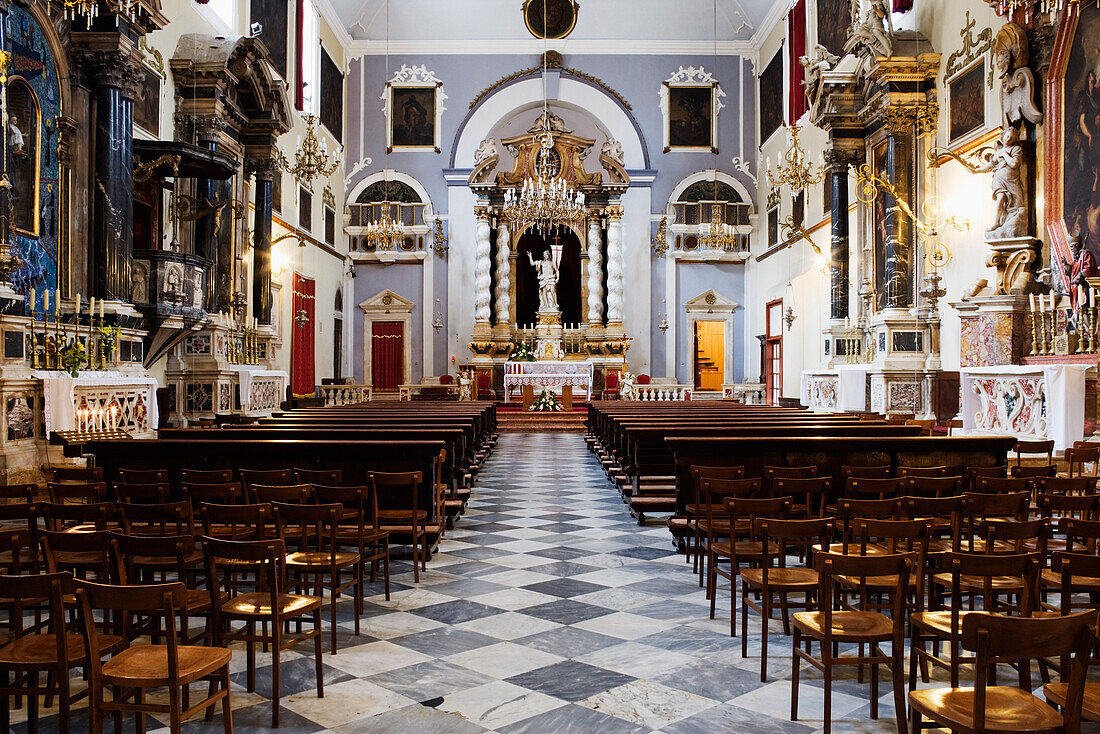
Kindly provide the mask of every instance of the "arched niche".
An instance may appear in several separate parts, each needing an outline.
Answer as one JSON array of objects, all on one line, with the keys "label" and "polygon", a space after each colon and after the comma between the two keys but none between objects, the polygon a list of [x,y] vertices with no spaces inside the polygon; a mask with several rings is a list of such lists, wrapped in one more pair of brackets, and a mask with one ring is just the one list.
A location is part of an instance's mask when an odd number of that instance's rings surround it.
[{"label": "arched niche", "polygon": [[8,119],[4,130],[9,172],[12,220],[12,226],[20,234],[37,238],[40,229],[39,204],[41,184],[41,136],[42,116],[38,97],[28,82],[23,77],[11,77],[6,88]]},{"label": "arched niche", "polygon": [[397,181],[410,187],[418,195],[420,202],[425,204],[424,214],[425,220],[432,215],[433,211],[431,199],[425,187],[415,178],[405,173],[387,169],[369,175],[357,182],[348,193],[346,201],[351,202],[358,202],[359,196],[372,185],[386,180]]},{"label": "arched niche", "polygon": [[745,185],[735,177],[723,172],[710,169],[691,174],[680,181],[673,189],[666,205],[666,213],[672,214],[674,204],[680,201],[685,191],[693,185],[702,182],[717,181],[734,189],[740,197],[740,201],[750,206],[750,212],[755,212],[754,195],[750,193]]}]

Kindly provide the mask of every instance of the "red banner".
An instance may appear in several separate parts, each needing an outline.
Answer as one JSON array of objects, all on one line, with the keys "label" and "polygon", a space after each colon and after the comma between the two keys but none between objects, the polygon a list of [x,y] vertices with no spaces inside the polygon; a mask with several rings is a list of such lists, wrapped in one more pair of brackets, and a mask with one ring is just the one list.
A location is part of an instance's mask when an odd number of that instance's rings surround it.
[{"label": "red banner", "polygon": [[404,381],[404,322],[386,322],[374,321],[372,325],[371,358],[372,386],[377,391],[396,391]]},{"label": "red banner", "polygon": [[292,281],[293,297],[291,352],[291,382],[292,392],[295,397],[310,397],[316,392],[315,369],[315,280],[295,274]]},{"label": "red banner", "polygon": [[804,84],[805,76],[805,69],[800,62],[801,57],[807,55],[806,12],[806,0],[799,0],[790,11],[788,17],[788,32],[790,81],[789,88],[789,124],[795,124],[808,109],[808,102],[806,97]]}]

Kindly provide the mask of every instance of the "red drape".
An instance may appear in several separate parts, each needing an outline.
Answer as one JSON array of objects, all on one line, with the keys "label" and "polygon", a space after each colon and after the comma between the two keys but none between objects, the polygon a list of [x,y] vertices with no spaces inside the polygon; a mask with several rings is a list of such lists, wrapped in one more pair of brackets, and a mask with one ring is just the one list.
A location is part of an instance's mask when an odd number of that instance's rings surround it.
[{"label": "red drape", "polygon": [[295,108],[301,112],[304,108],[304,88],[305,84],[304,75],[304,34],[305,0],[296,0],[295,9],[295,96]]},{"label": "red drape", "polygon": [[384,322],[374,321],[372,325],[371,361],[372,369],[372,384],[374,389],[380,391],[395,391],[404,380],[403,370],[404,362],[404,322]]},{"label": "red drape", "polygon": [[914,5],[914,0],[893,0],[893,12],[898,13],[905,13],[912,9]]},{"label": "red drape", "polygon": [[788,19],[789,66],[790,72],[789,95],[789,120],[792,125],[809,109],[804,87],[805,69],[800,62],[800,58],[806,55],[806,0],[799,0],[789,12]]},{"label": "red drape", "polygon": [[315,369],[315,280],[295,274],[292,281],[293,293],[292,335],[291,342],[291,381],[292,393],[297,397],[311,396],[316,392]]}]

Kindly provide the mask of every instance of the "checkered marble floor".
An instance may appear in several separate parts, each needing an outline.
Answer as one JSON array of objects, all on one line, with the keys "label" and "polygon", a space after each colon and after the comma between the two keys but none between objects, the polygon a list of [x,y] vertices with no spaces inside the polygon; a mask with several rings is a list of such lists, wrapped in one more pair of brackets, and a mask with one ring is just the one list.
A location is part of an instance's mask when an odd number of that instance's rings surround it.
[{"label": "checkered marble floor", "polygon": [[[790,638],[772,634],[768,684],[758,682],[759,619],[750,618],[749,658],[741,659],[740,640],[729,636],[729,591],[720,587],[717,620],[710,620],[704,595],[662,526],[638,527],[578,434],[504,434],[482,474],[467,512],[447,535],[419,585],[412,586],[410,565],[397,562],[392,602],[374,586],[359,638],[352,634],[350,601],[344,600],[338,654],[324,656],[325,697],[317,699],[309,648],[284,655],[281,733],[288,734],[401,732],[535,734],[658,732],[681,734],[752,731],[756,734],[818,731],[822,724],[822,677],[803,666],[800,722],[789,722]],[[834,732],[894,732],[889,686],[883,682],[879,722],[869,720],[869,687],[848,677],[833,684]],[[245,693],[243,653],[234,658],[234,721],[237,734],[270,731],[270,664],[259,669],[257,693]],[[190,721],[184,732],[222,732],[220,716],[212,722]],[[75,731],[86,730],[86,718],[79,715]],[[155,733],[163,722],[148,722]]]}]

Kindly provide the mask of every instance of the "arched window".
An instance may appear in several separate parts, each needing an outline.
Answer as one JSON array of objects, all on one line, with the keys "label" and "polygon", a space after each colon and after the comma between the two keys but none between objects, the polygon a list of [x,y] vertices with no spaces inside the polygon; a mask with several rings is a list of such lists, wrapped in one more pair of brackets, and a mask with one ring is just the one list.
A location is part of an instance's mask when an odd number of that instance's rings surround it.
[{"label": "arched window", "polygon": [[355,202],[363,204],[371,204],[385,201],[405,203],[421,203],[421,198],[412,187],[402,181],[386,180],[375,182],[362,191]]},{"label": "arched window", "polygon": [[341,289],[337,289],[335,294],[334,305],[334,311],[342,314],[343,308],[343,297]]},{"label": "arched window", "polygon": [[[406,237],[396,246],[403,251],[423,250],[423,233],[428,232],[423,215],[427,204],[412,186],[402,181],[394,180],[379,180],[367,186],[348,207],[351,215],[350,227],[352,251],[368,252],[375,250],[361,229],[357,232],[354,228],[365,228],[385,215],[396,221],[400,221],[406,228]],[[410,231],[410,227],[421,229]]]}]

